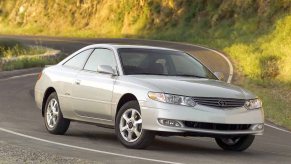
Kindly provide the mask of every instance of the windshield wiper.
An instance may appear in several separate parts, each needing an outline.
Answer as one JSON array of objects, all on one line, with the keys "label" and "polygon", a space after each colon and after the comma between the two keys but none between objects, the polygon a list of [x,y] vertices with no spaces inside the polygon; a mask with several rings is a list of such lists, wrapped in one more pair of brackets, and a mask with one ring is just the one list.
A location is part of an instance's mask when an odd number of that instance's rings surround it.
[{"label": "windshield wiper", "polygon": [[188,77],[203,78],[209,78],[207,77],[200,76],[196,75],[184,74],[175,74],[177,75],[173,74],[175,75],[165,74],[160,74],[148,73],[145,72],[141,73],[137,73],[134,75],[154,75],[169,76],[179,76]]},{"label": "windshield wiper", "polygon": [[156,75],[169,76],[168,74],[161,74],[147,73],[136,73],[136,75]]},{"label": "windshield wiper", "polygon": [[177,74],[173,76],[178,76],[189,77],[202,78],[209,78],[207,77],[195,75],[183,74]]}]

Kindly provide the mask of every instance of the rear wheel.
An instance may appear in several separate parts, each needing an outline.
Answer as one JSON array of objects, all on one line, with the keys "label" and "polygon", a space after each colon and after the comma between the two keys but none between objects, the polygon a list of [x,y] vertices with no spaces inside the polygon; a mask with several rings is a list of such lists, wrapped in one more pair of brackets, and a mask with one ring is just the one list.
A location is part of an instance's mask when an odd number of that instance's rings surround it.
[{"label": "rear wheel", "polygon": [[215,138],[216,142],[222,149],[232,151],[243,151],[250,147],[254,140],[255,136],[253,135],[248,135],[244,136],[237,137],[219,138]]},{"label": "rear wheel", "polygon": [[115,127],[116,133],[120,142],[125,146],[129,148],[140,149],[144,148],[150,145],[152,141],[153,141],[155,136],[153,132],[142,129],[142,117],[140,111],[139,105],[137,101],[129,101],[122,106],[117,115]]},{"label": "rear wheel", "polygon": [[48,97],[45,108],[44,120],[46,128],[49,132],[53,134],[57,134],[61,135],[65,133],[69,127],[70,123],[70,120],[63,118],[63,115],[60,108],[58,98],[56,93],[54,92]]}]

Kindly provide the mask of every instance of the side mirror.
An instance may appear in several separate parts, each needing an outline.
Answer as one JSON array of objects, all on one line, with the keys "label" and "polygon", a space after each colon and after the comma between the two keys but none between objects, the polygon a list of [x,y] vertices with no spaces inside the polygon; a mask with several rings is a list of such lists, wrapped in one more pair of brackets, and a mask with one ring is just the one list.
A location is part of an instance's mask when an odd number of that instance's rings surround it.
[{"label": "side mirror", "polygon": [[98,65],[97,70],[97,72],[107,74],[116,75],[116,74],[112,67],[108,65]]},{"label": "side mirror", "polygon": [[214,72],[214,75],[220,80],[224,80],[224,74],[221,72]]}]

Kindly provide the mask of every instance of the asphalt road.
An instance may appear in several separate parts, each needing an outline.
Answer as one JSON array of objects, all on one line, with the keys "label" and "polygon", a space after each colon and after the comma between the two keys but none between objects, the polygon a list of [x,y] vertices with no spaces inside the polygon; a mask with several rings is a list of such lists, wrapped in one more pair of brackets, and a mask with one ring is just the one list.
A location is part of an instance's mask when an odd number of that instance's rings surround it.
[{"label": "asphalt road", "polygon": [[[269,127],[265,127],[265,132],[263,136],[257,136],[254,143],[247,151],[239,153],[223,151],[216,145],[214,140],[209,138],[171,137],[157,137],[153,145],[145,150],[133,150],[124,148],[117,140],[113,130],[73,122],[68,131],[64,136],[58,136],[49,134],[45,129],[41,113],[35,106],[33,94],[33,89],[37,76],[29,73],[35,73],[40,71],[40,69],[30,69],[30,70],[11,73],[0,73],[0,142],[4,142],[55,155],[105,163],[184,163],[291,163],[291,133],[282,131]],[[0,36],[0,38],[15,38],[20,41],[29,44],[39,44],[61,50],[66,53],[70,53],[84,46],[94,43],[121,43],[150,45],[168,47],[184,50],[194,55],[209,67],[213,71],[219,71],[224,73],[227,78],[230,73],[229,66],[225,59],[216,53],[202,48],[186,45],[166,42],[124,39],[76,39],[37,37]],[[17,75],[17,77],[11,78],[8,77]]]}]

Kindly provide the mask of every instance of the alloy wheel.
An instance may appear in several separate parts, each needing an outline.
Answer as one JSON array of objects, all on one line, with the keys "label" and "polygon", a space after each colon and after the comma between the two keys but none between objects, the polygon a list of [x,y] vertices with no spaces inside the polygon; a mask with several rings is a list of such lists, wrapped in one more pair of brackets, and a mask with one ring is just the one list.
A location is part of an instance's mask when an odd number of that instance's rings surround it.
[{"label": "alloy wheel", "polygon": [[134,109],[130,108],[132,109],[128,109],[123,113],[119,124],[120,128],[120,132],[123,138],[124,139],[128,142],[134,142],[139,139],[142,133],[142,118],[140,113],[138,110]]},{"label": "alloy wheel", "polygon": [[46,117],[47,124],[49,128],[54,128],[57,123],[58,118],[59,114],[59,110],[58,101],[55,99],[51,99],[49,103],[48,104],[47,108]]}]

